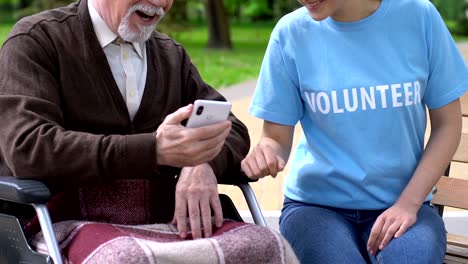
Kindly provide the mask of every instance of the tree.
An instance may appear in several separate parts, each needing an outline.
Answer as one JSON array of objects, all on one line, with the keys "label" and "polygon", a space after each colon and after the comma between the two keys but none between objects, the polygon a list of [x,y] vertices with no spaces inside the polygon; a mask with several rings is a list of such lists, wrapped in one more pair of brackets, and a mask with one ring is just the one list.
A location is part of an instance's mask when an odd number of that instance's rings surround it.
[{"label": "tree", "polygon": [[28,7],[31,4],[32,0],[18,0],[17,3],[17,8],[21,9],[24,8]]},{"label": "tree", "polygon": [[232,49],[232,45],[230,36],[230,32],[229,21],[224,8],[223,0],[205,0],[206,19],[207,21],[209,33],[209,38],[207,47],[215,49]]}]

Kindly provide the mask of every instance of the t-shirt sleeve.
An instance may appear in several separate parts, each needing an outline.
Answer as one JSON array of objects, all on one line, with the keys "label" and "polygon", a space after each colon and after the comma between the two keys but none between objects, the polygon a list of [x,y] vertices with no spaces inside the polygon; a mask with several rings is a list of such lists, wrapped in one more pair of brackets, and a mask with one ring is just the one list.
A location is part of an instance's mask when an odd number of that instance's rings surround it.
[{"label": "t-shirt sleeve", "polygon": [[275,123],[294,126],[301,118],[303,114],[303,106],[299,90],[298,80],[295,63],[291,53],[286,52],[285,49],[291,48],[283,45],[277,28],[275,28],[272,33],[262,64],[259,77],[252,101],[249,111],[251,115]]},{"label": "t-shirt sleeve", "polygon": [[428,15],[428,25],[427,29],[429,70],[427,89],[423,98],[424,103],[431,109],[442,107],[462,96],[468,89],[468,69],[455,43],[442,18],[433,5],[430,5]]}]

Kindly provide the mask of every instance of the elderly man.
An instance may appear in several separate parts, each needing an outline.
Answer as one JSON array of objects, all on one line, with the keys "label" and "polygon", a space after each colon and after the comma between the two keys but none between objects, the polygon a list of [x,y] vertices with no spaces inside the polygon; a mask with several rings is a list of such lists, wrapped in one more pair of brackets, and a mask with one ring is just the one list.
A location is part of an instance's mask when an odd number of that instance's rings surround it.
[{"label": "elderly man", "polygon": [[166,223],[172,221],[176,223],[181,237],[186,237],[190,226],[192,238],[210,237],[212,233],[211,208],[216,226],[222,226],[223,216],[217,189],[217,182],[225,173],[238,170],[240,161],[249,149],[249,139],[246,127],[231,113],[228,121],[201,128],[185,128],[182,123],[191,114],[193,101],[200,98],[216,100],[225,100],[220,94],[204,82],[182,46],[166,36],[154,31],[154,27],[171,7],[172,0],[83,0],[78,3],[25,18],[16,24],[3,45],[0,55],[0,117],[2,124],[0,135],[0,174],[24,178],[33,178],[46,181],[56,195],[49,206],[54,221],[74,219],[126,224]]},{"label": "elderly man", "polygon": [[[82,0],[69,6],[48,11],[23,19],[15,25],[0,51],[0,175],[38,179],[46,182],[54,194],[48,205],[63,256],[70,263],[192,263],[224,263],[227,259],[233,263],[297,263],[297,259],[285,240],[271,229],[224,219],[216,182],[240,171],[240,161],[248,151],[250,142],[246,127],[231,113],[227,121],[199,128],[186,128],[183,124],[193,110],[193,102],[197,99],[225,100],[219,93],[204,82],[182,46],[153,28],[171,7],[173,0]],[[21,208],[14,212],[25,217],[25,228],[34,249],[47,254],[36,220]],[[0,205],[0,209],[12,210],[12,204]]]},{"label": "elderly man", "polygon": [[[197,99],[226,100],[219,93],[204,82],[182,46],[153,28],[171,7],[173,0],[82,0],[69,6],[48,11],[23,19],[14,26],[0,51],[0,175],[39,179],[47,183],[54,195],[48,205],[63,256],[70,263],[223,263],[228,259],[245,263],[297,263],[297,259],[288,244],[277,232],[265,227],[224,220],[216,183],[240,171],[240,161],[248,151],[250,143],[246,127],[231,113],[227,121],[199,128],[186,128],[183,124],[193,110],[193,102]],[[36,219],[26,218],[24,229],[30,237],[31,244],[38,252],[47,253]]]}]

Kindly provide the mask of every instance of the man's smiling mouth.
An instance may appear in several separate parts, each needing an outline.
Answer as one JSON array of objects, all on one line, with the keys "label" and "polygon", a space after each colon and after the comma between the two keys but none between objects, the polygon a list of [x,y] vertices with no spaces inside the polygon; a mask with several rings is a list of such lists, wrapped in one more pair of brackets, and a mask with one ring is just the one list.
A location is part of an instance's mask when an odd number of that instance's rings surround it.
[{"label": "man's smiling mouth", "polygon": [[150,14],[152,13],[147,13],[139,10],[138,9],[135,13],[144,20],[151,20],[155,18],[156,17],[156,13]]}]

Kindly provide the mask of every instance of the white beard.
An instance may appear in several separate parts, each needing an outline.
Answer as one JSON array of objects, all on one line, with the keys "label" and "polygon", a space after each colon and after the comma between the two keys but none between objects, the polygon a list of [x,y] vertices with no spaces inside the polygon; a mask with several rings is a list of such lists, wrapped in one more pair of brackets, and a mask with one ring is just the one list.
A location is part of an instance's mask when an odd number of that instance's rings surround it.
[{"label": "white beard", "polygon": [[[122,19],[119,25],[118,29],[118,33],[120,37],[124,40],[128,42],[144,42],[149,39],[154,30],[155,27],[165,15],[163,8],[146,5],[139,3],[141,4],[136,4],[130,7],[126,15]],[[154,23],[153,25],[144,26],[142,25],[136,24],[137,30],[133,31],[130,27],[130,18],[132,14],[137,11],[141,11],[147,13],[152,13],[158,15],[159,17]]]}]

